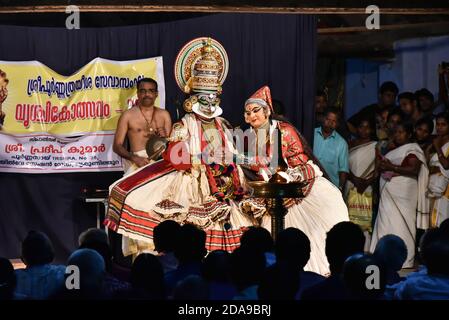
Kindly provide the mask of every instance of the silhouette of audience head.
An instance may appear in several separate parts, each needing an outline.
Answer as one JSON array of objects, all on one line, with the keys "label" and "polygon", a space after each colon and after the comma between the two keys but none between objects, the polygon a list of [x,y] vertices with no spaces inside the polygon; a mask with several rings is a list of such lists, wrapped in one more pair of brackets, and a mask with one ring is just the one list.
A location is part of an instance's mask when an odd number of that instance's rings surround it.
[{"label": "silhouette of audience head", "polygon": [[52,243],[46,234],[42,232],[34,231],[30,231],[25,238],[22,243],[22,260],[28,267],[32,266],[49,264],[53,261],[54,257],[54,249]]},{"label": "silhouette of audience head", "polygon": [[208,300],[210,295],[209,294],[209,286],[207,282],[201,277],[197,275],[188,276],[177,284],[174,290],[173,297],[174,300]]},{"label": "silhouette of audience head", "polygon": [[130,281],[133,288],[134,289],[139,291],[149,298],[154,299],[164,299],[166,294],[165,292],[164,277],[163,269],[157,257],[148,253],[141,253],[135,260],[132,266],[131,271]]},{"label": "silhouette of audience head", "polygon": [[381,263],[371,254],[366,254],[358,253],[351,256],[345,261],[343,269],[343,278],[351,298],[354,299],[373,300],[381,298],[385,290],[386,283],[385,272]]},{"label": "silhouette of audience head", "polygon": [[290,227],[280,232],[276,241],[275,246],[276,260],[281,263],[286,263],[297,268],[302,270],[307,263],[310,257],[311,248],[309,239],[301,230],[294,228]]},{"label": "silhouette of audience head", "polygon": [[343,264],[348,257],[356,253],[363,253],[364,248],[365,238],[361,229],[358,225],[347,221],[336,224],[327,234],[325,251],[330,267],[331,274],[337,274],[342,272]]},{"label": "silhouette of audience head", "polygon": [[102,243],[109,244],[108,236],[104,230],[96,228],[89,228],[80,234],[78,241],[79,246],[83,246],[87,243],[93,243],[91,242],[98,243]]},{"label": "silhouette of audience head", "polygon": [[421,252],[424,263],[427,267],[429,275],[440,275],[449,276],[449,236],[446,230],[439,228],[430,230],[424,235],[425,239],[423,239],[422,243]]},{"label": "silhouette of audience head", "polygon": [[100,229],[91,228],[83,232],[79,237],[79,248],[81,249],[85,248],[94,250],[98,252],[103,258],[105,263],[105,267],[108,272],[111,272],[112,264],[112,252],[110,248],[107,235],[105,231]]},{"label": "silhouette of audience head", "polygon": [[258,289],[258,296],[260,300],[294,300],[299,288],[300,280],[299,269],[290,264],[278,262],[267,268],[263,274]]},{"label": "silhouette of audience head", "polygon": [[175,249],[176,241],[179,231],[181,227],[180,224],[175,221],[171,220],[165,220],[156,226],[154,230],[153,237],[155,248],[156,251],[161,252],[173,252]]},{"label": "silhouette of audience head", "polygon": [[247,247],[239,247],[231,253],[231,272],[232,278],[238,290],[242,290],[250,286],[258,284],[265,269],[266,262],[265,261],[265,257],[263,253],[259,251],[254,251]]},{"label": "silhouette of audience head", "polygon": [[243,234],[241,238],[241,247],[249,248],[256,251],[263,253],[272,251],[273,249],[274,242],[269,231],[262,227],[255,227],[253,226],[248,228]]},{"label": "silhouette of audience head", "polygon": [[103,258],[97,251],[90,249],[78,249],[72,253],[68,259],[67,264],[69,266],[74,266],[78,267],[79,273],[79,290],[72,290],[76,296],[86,298],[98,299],[103,297],[103,291],[102,291],[105,273],[105,264]]},{"label": "silhouette of audience head", "polygon": [[202,230],[191,224],[184,224],[179,230],[176,244],[174,253],[180,264],[184,263],[195,262],[201,262],[204,257],[207,253],[207,250],[205,246],[206,242],[206,232]]},{"label": "silhouette of audience head", "polygon": [[16,279],[13,266],[9,260],[0,256],[0,301],[7,300],[12,300],[14,296],[14,292],[16,284]]},{"label": "silhouette of audience head", "polygon": [[405,242],[399,237],[393,234],[389,234],[381,238],[377,244],[374,253],[375,258],[380,262],[387,268],[394,271],[399,271],[404,263],[407,257],[407,248]]},{"label": "silhouette of audience head", "polygon": [[221,250],[216,250],[209,253],[206,257],[203,263],[202,268],[202,274],[205,280],[212,282],[212,281],[225,283],[230,281],[230,255],[227,251]]}]

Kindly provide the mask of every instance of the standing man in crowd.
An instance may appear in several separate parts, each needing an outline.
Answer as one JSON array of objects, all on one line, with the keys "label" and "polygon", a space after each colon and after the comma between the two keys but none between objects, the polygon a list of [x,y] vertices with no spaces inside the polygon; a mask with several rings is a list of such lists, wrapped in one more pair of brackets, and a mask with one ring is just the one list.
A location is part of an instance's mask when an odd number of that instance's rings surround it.
[{"label": "standing man in crowd", "polygon": [[[125,165],[125,175],[134,171],[138,168],[146,165],[150,163],[145,148],[148,139],[153,135],[157,135],[161,137],[168,137],[170,133],[172,124],[170,115],[167,111],[155,106],[155,101],[158,95],[158,85],[156,81],[150,78],[144,78],[137,82],[137,93],[138,101],[136,106],[124,112],[119,119],[114,141],[113,151],[128,161]],[[131,152],[125,148],[124,143],[127,137]]]},{"label": "standing man in crowd", "polygon": [[315,129],[313,152],[325,169],[332,183],[343,190],[349,170],[348,157],[348,145],[344,138],[340,134],[336,132],[339,120],[339,112],[334,108],[330,108],[325,112],[325,116],[322,126]]}]

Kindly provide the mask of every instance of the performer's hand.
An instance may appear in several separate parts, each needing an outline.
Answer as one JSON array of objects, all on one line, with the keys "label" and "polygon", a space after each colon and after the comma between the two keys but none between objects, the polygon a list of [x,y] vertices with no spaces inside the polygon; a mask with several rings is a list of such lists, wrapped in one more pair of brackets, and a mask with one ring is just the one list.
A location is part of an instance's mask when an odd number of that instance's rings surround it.
[{"label": "performer's hand", "polygon": [[131,161],[135,163],[138,167],[142,167],[150,163],[150,160],[147,158],[142,157],[138,156],[133,156],[131,159]]}]

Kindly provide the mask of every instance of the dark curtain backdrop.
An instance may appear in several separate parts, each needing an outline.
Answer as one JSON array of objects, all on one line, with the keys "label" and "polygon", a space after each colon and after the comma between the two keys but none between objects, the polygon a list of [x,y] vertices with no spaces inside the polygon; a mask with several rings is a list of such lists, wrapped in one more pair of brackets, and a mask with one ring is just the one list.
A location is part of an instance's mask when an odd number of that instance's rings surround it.
[{"label": "dark curtain backdrop", "polygon": [[[252,93],[265,84],[270,86],[273,97],[283,102],[285,109],[285,114],[310,142],[313,134],[314,114],[313,110],[315,77],[316,45],[316,17],[308,15],[241,14],[217,14],[197,18],[143,25],[101,28],[82,28],[78,30],[67,30],[63,28],[51,28],[0,26],[0,60],[18,61],[37,60],[45,64],[60,74],[69,75],[96,57],[118,60],[127,60],[163,56],[166,91],[166,108],[176,120],[176,108],[180,108],[184,96],[177,86],[173,74],[174,61],[179,50],[187,42],[196,37],[211,36],[220,42],[228,53],[230,64],[228,76],[223,86],[222,103],[225,118],[237,126],[243,122],[243,103]],[[11,258],[20,257],[20,242],[30,228],[47,232],[54,242],[58,260],[63,262],[70,251],[74,249],[78,235],[84,229],[95,224],[95,205],[84,204],[79,200],[81,187],[87,186],[104,188],[120,177],[119,173],[83,173],[40,175],[0,173],[0,256]]]}]

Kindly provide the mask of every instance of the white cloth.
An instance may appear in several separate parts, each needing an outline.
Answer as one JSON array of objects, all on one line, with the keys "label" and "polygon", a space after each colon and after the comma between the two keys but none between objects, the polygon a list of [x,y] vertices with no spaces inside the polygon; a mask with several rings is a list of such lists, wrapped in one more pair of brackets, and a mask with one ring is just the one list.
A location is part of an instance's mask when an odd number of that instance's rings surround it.
[{"label": "white cloth", "polygon": [[[449,170],[445,170],[439,160],[437,154],[434,154],[431,158],[429,162],[429,166],[439,167],[441,173],[432,174],[429,179],[428,194],[429,198],[435,198],[433,206],[432,214],[435,218],[435,223],[437,227],[445,220],[449,218],[449,199],[447,198],[446,191],[448,187],[449,183]],[[445,156],[447,156],[449,152],[449,142],[442,147],[442,151]]]},{"label": "white cloth", "polygon": [[[139,168],[135,163],[129,160],[125,159],[123,159],[124,174],[124,178],[125,177],[134,172],[138,170]],[[133,152],[133,155],[139,156],[141,157],[148,158],[148,155],[145,149],[135,152]]]},{"label": "white cloth", "polygon": [[429,205],[427,197],[425,196],[428,180],[428,170],[424,154],[420,147],[415,143],[410,143],[399,147],[387,153],[386,158],[395,165],[399,166],[408,154],[414,154],[421,162],[421,168],[417,179],[405,176],[395,176],[389,182],[381,177],[380,184],[380,198],[379,209],[375,224],[371,241],[371,252],[374,252],[376,246],[379,239],[388,234],[395,234],[403,239],[407,247],[408,255],[403,267],[409,268],[414,266],[415,246],[416,227],[427,228],[429,224]]},{"label": "white cloth", "polygon": [[[349,221],[348,210],[341,193],[339,189],[324,177],[319,167],[310,160],[306,163],[311,166],[315,173],[315,178],[311,191],[301,202],[290,207],[285,218],[285,228],[292,227],[299,229],[305,233],[310,240],[311,248],[310,258],[304,270],[318,273],[322,275],[328,275],[330,271],[329,266],[325,252],[326,233],[336,224],[343,221]],[[262,219],[262,226],[271,231],[271,215],[265,214]],[[301,178],[295,175],[294,168],[289,168],[287,172],[293,182]],[[277,125],[273,123],[269,131],[273,135],[274,130],[271,129]]]},{"label": "white cloth", "polygon": [[[349,150],[349,156],[348,158],[350,171],[357,177],[365,179],[372,177],[375,169],[375,165],[376,149],[377,141],[371,141],[370,142],[354,147]],[[371,235],[369,231],[364,231],[365,239],[365,243],[364,250],[369,251],[371,240]],[[355,187],[351,181],[347,180],[345,188],[345,199],[347,200],[350,190]],[[372,186],[368,186],[365,190],[364,193],[372,194]]]},{"label": "white cloth", "polygon": [[[348,158],[350,171],[357,177],[365,179],[370,178],[374,172],[375,166],[376,146],[377,142],[373,141],[360,145],[350,149]],[[346,197],[348,194],[350,189],[354,187],[353,183],[347,179],[346,185],[345,192]],[[366,190],[368,192],[372,192],[372,187],[368,186]]]}]

